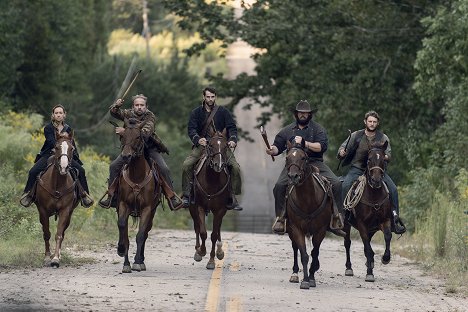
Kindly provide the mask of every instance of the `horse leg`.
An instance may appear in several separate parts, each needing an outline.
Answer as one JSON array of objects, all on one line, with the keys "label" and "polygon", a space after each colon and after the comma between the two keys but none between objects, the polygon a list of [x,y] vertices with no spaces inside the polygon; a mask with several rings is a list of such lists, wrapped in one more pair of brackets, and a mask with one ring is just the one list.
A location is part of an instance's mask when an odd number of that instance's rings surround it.
[{"label": "horse leg", "polygon": [[219,227],[217,233],[216,252],[216,256],[218,260],[220,260],[224,259],[224,252],[222,248],[223,245],[221,237],[221,230],[222,218],[223,218],[225,214],[222,214],[221,218],[220,216],[220,222]]},{"label": "horse leg", "polygon": [[363,228],[359,227],[360,236],[364,246],[364,253],[366,257],[366,261],[367,273],[365,280],[366,281],[370,282],[374,282],[375,280],[373,273],[374,261],[374,253],[371,247],[370,241],[369,234],[365,228]]},{"label": "horse leg", "polygon": [[50,242],[51,233],[49,227],[49,218],[45,212],[43,213],[39,210],[40,218],[40,222],[42,226],[44,243],[45,243],[45,252],[44,265],[49,267],[51,263]]},{"label": "horse leg", "polygon": [[57,228],[56,236],[55,237],[56,243],[54,256],[51,262],[51,266],[54,267],[58,268],[60,264],[59,265],[61,258],[61,247],[64,237],[65,232],[68,227],[70,223],[72,211],[69,210],[65,208],[64,208],[60,210],[58,223]]},{"label": "horse leg", "polygon": [[[221,252],[219,256],[222,256],[221,259],[224,257],[224,253],[222,250],[222,245],[221,241],[220,243],[221,246],[218,246],[219,234],[222,222],[222,219],[224,215],[218,211],[215,213],[213,213],[213,227],[212,232],[210,236],[212,242],[210,254],[210,258],[206,266],[207,269],[214,269],[215,267],[215,259],[214,261],[215,253],[215,247],[221,248]],[[218,256],[218,252],[216,255]]]},{"label": "horse leg", "polygon": [[141,265],[144,264],[144,247],[148,234],[152,227],[152,223],[154,215],[153,211],[152,211],[150,206],[146,206],[148,207],[143,208],[140,220],[139,226],[139,230],[136,236],[137,251],[134,258],[134,262],[131,270],[137,271],[141,271]]},{"label": "horse leg", "polygon": [[309,289],[310,285],[309,283],[308,266],[309,257],[307,253],[305,241],[305,237],[304,233],[300,232],[296,229],[296,231],[293,227],[291,230],[292,234],[291,235],[294,239],[294,241],[300,252],[301,257],[301,261],[303,268],[303,280],[300,285],[300,289]]},{"label": "horse leg", "polygon": [[381,259],[382,263],[386,265],[387,264],[390,262],[391,258],[390,245],[392,237],[390,222],[387,223],[389,224],[385,224],[383,229],[385,244],[385,250],[384,254]]},{"label": "horse leg", "polygon": [[346,268],[345,272],[345,276],[354,276],[353,272],[352,265],[350,258],[350,250],[351,242],[350,235],[351,225],[346,222],[345,221],[344,233],[345,231],[346,235],[344,238],[344,244],[346,251],[346,265],[345,263]]},{"label": "horse leg", "polygon": [[128,217],[127,210],[121,202],[119,207],[118,220],[119,236],[119,240],[117,250],[117,252],[120,257],[124,257],[124,262],[123,266],[122,273],[131,273],[131,269],[129,260],[128,255],[129,244],[128,233]]},{"label": "horse leg", "polygon": [[194,260],[198,262],[202,260],[202,256],[198,254],[198,251],[200,247],[200,222],[198,211],[198,207],[196,208],[192,206],[189,209],[193,222],[195,234],[196,234],[196,242],[195,249],[196,251],[194,255]]},{"label": "horse leg", "polygon": [[313,235],[312,240],[313,248],[311,254],[312,260],[309,272],[309,279],[310,279],[309,283],[310,287],[316,287],[316,284],[314,274],[318,271],[320,267],[319,256],[319,251],[321,243],[323,240],[326,234],[326,230],[323,231]]},{"label": "horse leg", "polygon": [[198,256],[204,257],[206,254],[206,245],[205,245],[207,237],[207,232],[205,220],[205,213],[203,208],[199,206],[198,207],[198,217],[200,222],[199,224],[200,228],[199,229],[200,233],[201,243],[200,247],[199,247],[196,252],[200,255]]},{"label": "horse leg", "polygon": [[298,259],[298,248],[294,241],[292,241],[293,257],[294,261],[293,268],[293,272],[291,276],[289,281],[292,283],[299,283],[298,270],[299,272]]}]

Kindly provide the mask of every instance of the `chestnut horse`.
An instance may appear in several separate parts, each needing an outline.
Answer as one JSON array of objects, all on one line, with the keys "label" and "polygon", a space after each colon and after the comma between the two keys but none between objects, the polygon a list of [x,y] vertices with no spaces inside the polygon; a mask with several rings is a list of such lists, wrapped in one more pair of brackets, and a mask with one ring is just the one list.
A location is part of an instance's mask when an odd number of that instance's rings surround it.
[{"label": "chestnut horse", "polygon": [[[152,227],[153,221],[157,206],[160,202],[161,191],[160,184],[156,181],[154,169],[148,163],[144,155],[144,147],[145,143],[141,131],[140,124],[134,119],[126,119],[124,122],[125,131],[121,134],[121,140],[122,150],[121,155],[127,163],[122,172],[119,178],[118,196],[119,195],[117,208],[118,218],[119,238],[117,250],[118,255],[124,258],[122,273],[129,273],[133,270],[138,271],[145,271],[144,254],[145,244],[148,234]],[[132,267],[130,265],[128,254],[129,249],[128,226],[128,219],[131,214],[134,218],[140,217],[136,238],[137,248]]]},{"label": "chestnut horse", "polygon": [[[201,168],[194,173],[194,183],[195,205],[190,205],[189,209],[194,223],[194,228],[196,235],[196,240],[194,260],[198,262],[206,255],[206,249],[205,242],[207,238],[207,231],[205,222],[205,218],[211,210],[213,214],[213,221],[211,237],[212,246],[210,254],[210,258],[206,266],[207,269],[215,269],[215,255],[221,261],[224,257],[224,251],[222,250],[221,229],[222,220],[227,211],[226,204],[230,195],[230,173],[227,167],[228,160],[226,152],[228,148],[226,136],[226,131],[221,132],[216,132],[208,141],[205,149],[205,153],[201,160]],[[215,245],[218,247],[215,254]],[[200,164],[195,167],[198,168]],[[202,242],[200,243],[200,237]]]},{"label": "chestnut horse", "polygon": [[[329,227],[332,216],[333,204],[330,187],[318,173],[314,172],[314,168],[308,163],[308,156],[300,144],[292,144],[288,142],[288,149],[285,165],[288,173],[289,183],[286,200],[286,206],[288,219],[286,229],[291,240],[294,254],[294,258],[293,273],[289,282],[299,283],[298,273],[299,269],[297,257],[299,249],[301,258],[303,273],[303,280],[300,286],[301,289],[308,289],[316,286],[314,273],[319,270],[320,265],[319,260],[319,249]],[[313,248],[311,254],[312,260],[309,272],[308,265],[309,257],[307,253],[305,240],[306,236],[311,237]]]},{"label": "chestnut horse", "polygon": [[[350,248],[351,244],[350,235],[350,231],[351,225],[358,230],[364,246],[364,253],[366,257],[367,274],[365,280],[369,282],[374,282],[375,280],[373,273],[374,261],[374,252],[371,246],[371,240],[374,234],[380,230],[384,233],[385,247],[385,252],[381,259],[382,264],[388,264],[391,258],[390,249],[390,244],[392,236],[391,229],[392,214],[391,209],[391,204],[389,198],[389,193],[383,181],[385,169],[385,161],[384,157],[388,142],[382,144],[370,146],[367,163],[367,168],[363,176],[366,181],[356,187],[362,194],[360,200],[352,210],[353,214],[350,221],[347,217],[344,228],[346,235],[344,239],[344,243],[346,250],[346,265],[345,276],[353,276],[353,272],[350,257]],[[355,188],[354,185],[349,192],[354,192]]]},{"label": "chestnut horse", "polygon": [[[73,132],[69,135],[56,135],[56,140],[54,156],[51,157],[52,161],[42,176],[38,177],[35,199],[35,203],[39,212],[40,223],[42,224],[44,243],[45,241],[45,255],[44,264],[58,268],[60,264],[61,254],[61,247],[64,237],[65,232],[69,225],[73,211],[77,207],[79,200],[76,189],[76,184],[70,173],[74,147],[73,144]],[[51,256],[49,240],[51,235],[49,227],[49,218],[54,214],[56,219],[58,215],[58,221],[55,239],[56,243],[53,257]]]}]

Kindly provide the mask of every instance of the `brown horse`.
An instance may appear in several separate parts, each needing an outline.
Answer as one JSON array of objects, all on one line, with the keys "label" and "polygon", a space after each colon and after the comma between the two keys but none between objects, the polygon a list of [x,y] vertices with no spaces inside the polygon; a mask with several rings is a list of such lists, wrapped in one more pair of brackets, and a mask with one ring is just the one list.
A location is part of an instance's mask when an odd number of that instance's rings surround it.
[{"label": "brown horse", "polygon": [[[35,202],[39,212],[39,216],[43,231],[43,236],[45,244],[45,257],[44,261],[45,265],[49,265],[58,268],[60,264],[61,254],[61,247],[64,237],[65,232],[69,225],[73,211],[77,207],[79,200],[77,195],[75,182],[70,173],[74,147],[72,143],[73,141],[73,133],[69,135],[56,135],[55,154],[51,157],[52,161],[42,176],[38,178],[36,191]],[[49,228],[49,219],[53,214],[58,220],[57,229],[55,237],[56,244],[55,251],[51,260],[50,246],[49,242],[51,234]]]},{"label": "brown horse", "polygon": [[355,190],[362,192],[362,196],[352,211],[354,216],[349,221],[347,217],[343,231],[347,232],[344,239],[344,243],[346,250],[346,276],[353,276],[353,272],[350,257],[350,248],[351,244],[350,235],[350,231],[351,225],[359,231],[364,247],[364,253],[366,257],[367,274],[365,280],[369,282],[374,282],[375,280],[373,273],[374,261],[374,252],[371,246],[371,240],[374,234],[380,230],[384,233],[385,245],[385,252],[381,259],[383,264],[388,264],[391,258],[390,249],[390,244],[392,236],[391,231],[391,222],[392,218],[391,209],[391,204],[389,198],[389,193],[383,182],[385,167],[385,161],[384,157],[388,142],[386,142],[382,145],[371,145],[368,154],[367,168],[363,176],[366,181],[356,187],[351,187],[351,193]]},{"label": "brown horse", "polygon": [[[299,249],[300,253],[303,271],[303,280],[300,286],[301,289],[308,289],[316,286],[314,273],[319,270],[320,265],[319,260],[319,249],[329,227],[332,215],[332,202],[330,186],[323,182],[323,178],[317,174],[308,162],[308,156],[300,144],[291,145],[288,141],[288,149],[285,165],[288,173],[289,183],[288,191],[286,199],[286,205],[288,218],[287,229],[288,234],[292,242],[292,246],[294,254],[294,260],[293,273],[289,282],[299,283],[298,273],[299,269],[297,257]],[[309,257],[307,253],[305,240],[306,236],[311,237],[313,248],[311,254],[312,262],[308,273],[308,265]]]},{"label": "brown horse", "polygon": [[[207,231],[205,221],[205,217],[211,211],[213,214],[213,222],[211,238],[212,246],[210,254],[210,258],[206,266],[207,269],[215,269],[215,255],[221,261],[224,257],[224,251],[222,250],[221,229],[222,220],[227,211],[226,206],[230,192],[230,174],[227,167],[228,159],[226,159],[227,144],[226,131],[222,133],[217,132],[208,140],[204,155],[201,159],[202,164],[197,165],[197,169],[201,165],[194,175],[194,183],[195,205],[191,205],[189,208],[194,224],[194,228],[196,235],[196,240],[194,260],[198,262],[206,255],[206,249],[205,242],[207,238]],[[218,247],[215,254],[215,245]],[[202,241],[200,246],[200,236]]]},{"label": "brown horse", "polygon": [[[119,178],[118,194],[119,194],[117,211],[118,215],[119,240],[117,250],[118,255],[124,258],[122,273],[129,273],[133,270],[138,271],[142,271],[146,270],[144,259],[145,242],[152,227],[153,221],[157,206],[160,202],[160,197],[161,193],[160,184],[156,181],[154,169],[148,163],[144,155],[144,139],[142,135],[139,123],[132,119],[129,120],[125,119],[125,130],[121,136],[122,151],[121,155],[127,163],[122,172]],[[131,214],[135,218],[140,217],[138,232],[136,236],[137,249],[132,267],[130,265],[128,254],[129,247],[128,230],[128,219]]]}]

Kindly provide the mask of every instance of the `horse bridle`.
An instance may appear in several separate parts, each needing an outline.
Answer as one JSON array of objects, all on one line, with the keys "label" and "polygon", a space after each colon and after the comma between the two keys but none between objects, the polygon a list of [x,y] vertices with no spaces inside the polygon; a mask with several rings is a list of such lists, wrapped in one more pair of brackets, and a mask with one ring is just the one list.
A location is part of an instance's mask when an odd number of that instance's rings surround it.
[{"label": "horse bridle", "polygon": [[[60,164],[59,166],[60,160],[63,156],[66,156],[68,161],[68,164],[66,168],[67,172],[70,169],[73,156],[74,147],[70,140],[69,142],[70,147],[71,145],[71,156],[68,155],[68,153],[62,153],[59,155],[55,156],[54,166],[56,166],[60,171]],[[56,147],[54,148],[57,148],[57,144]],[[61,146],[60,147],[61,149]]]},{"label": "horse bridle", "polygon": [[[294,166],[298,168],[300,173],[299,182],[300,185],[311,173],[313,171],[311,170],[309,165],[308,164],[308,160],[306,159],[305,162],[304,160],[301,166],[297,165],[299,164],[293,163],[289,164],[286,168],[288,172],[292,166]],[[292,150],[297,150],[303,152],[305,156],[307,158],[307,154],[302,148],[294,147],[290,149]],[[304,175],[303,177],[301,176]]]},{"label": "horse bridle", "polygon": [[[232,157],[232,155],[230,155],[225,161],[226,156],[225,155],[224,156],[222,151],[212,152],[213,151],[213,147],[209,144],[208,143],[205,147],[205,148],[207,152],[207,156],[209,159],[209,165],[212,169],[213,167],[213,160],[214,156],[218,155],[218,153],[221,157],[222,164],[221,169],[222,170],[226,167]],[[227,141],[226,143],[226,147],[228,147],[227,145]]]},{"label": "horse bridle", "polygon": [[[381,171],[382,175],[384,175],[385,171],[381,166],[373,166],[369,168],[369,166],[370,160],[368,156],[367,164],[366,177],[369,185],[373,188],[374,188],[372,184],[370,182],[371,180],[371,176],[370,175],[371,171],[377,169]],[[382,149],[378,148],[371,148],[368,154],[373,151],[378,151],[382,152],[383,155],[384,153],[384,151]]]}]

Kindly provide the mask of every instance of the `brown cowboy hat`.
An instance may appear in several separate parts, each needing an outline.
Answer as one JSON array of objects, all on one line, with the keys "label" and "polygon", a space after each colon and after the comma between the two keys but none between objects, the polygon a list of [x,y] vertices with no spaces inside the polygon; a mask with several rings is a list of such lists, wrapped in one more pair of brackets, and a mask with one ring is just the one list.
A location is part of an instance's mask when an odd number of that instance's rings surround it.
[{"label": "brown cowboy hat", "polygon": [[291,110],[294,112],[298,112],[315,113],[319,110],[317,109],[319,108],[315,107],[312,109],[310,104],[309,104],[307,100],[300,100],[296,105],[295,109]]}]

